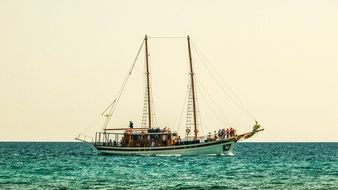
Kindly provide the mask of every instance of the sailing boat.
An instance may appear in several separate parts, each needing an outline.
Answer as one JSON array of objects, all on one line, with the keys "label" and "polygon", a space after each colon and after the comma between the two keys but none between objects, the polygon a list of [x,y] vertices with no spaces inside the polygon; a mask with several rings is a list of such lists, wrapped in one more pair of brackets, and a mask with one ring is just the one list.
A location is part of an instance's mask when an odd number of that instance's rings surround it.
[{"label": "sailing boat", "polygon": [[164,155],[205,155],[214,154],[233,155],[233,150],[236,142],[249,138],[258,132],[263,130],[257,121],[253,127],[252,131],[242,134],[237,135],[235,130],[231,128],[226,130],[224,129],[217,134],[199,135],[197,113],[197,102],[195,84],[196,86],[195,76],[192,59],[191,48],[191,41],[188,35],[187,40],[189,56],[189,67],[190,83],[187,123],[185,133],[185,138],[181,138],[177,133],[166,127],[161,129],[154,125],[152,116],[153,114],[150,77],[148,57],[148,38],[147,34],[144,39],[133,64],[129,72],[128,76],[131,74],[134,66],[143,46],[145,49],[145,62],[146,86],[144,110],[142,121],[142,127],[136,128],[131,121],[128,128],[109,128],[108,125],[125,86],[128,80],[128,77],[123,84],[119,94],[110,106],[105,110],[103,114],[106,118],[104,125],[103,130],[95,133],[95,137],[90,137],[81,134],[75,139],[80,141],[90,143],[102,154],[121,155],[155,155],[159,156]]}]

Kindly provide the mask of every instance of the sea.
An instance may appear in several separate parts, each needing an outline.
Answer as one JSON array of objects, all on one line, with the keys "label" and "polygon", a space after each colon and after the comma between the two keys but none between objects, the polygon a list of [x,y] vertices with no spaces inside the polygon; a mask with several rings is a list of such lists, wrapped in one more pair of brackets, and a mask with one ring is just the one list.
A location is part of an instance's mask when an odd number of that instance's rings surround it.
[{"label": "sea", "polygon": [[148,157],[140,156],[108,156],[100,155],[91,145],[75,142],[0,142],[0,189],[136,189],[307,189],[338,189],[338,143],[237,143],[234,152],[235,156],[184,156],[162,157],[152,156]]}]

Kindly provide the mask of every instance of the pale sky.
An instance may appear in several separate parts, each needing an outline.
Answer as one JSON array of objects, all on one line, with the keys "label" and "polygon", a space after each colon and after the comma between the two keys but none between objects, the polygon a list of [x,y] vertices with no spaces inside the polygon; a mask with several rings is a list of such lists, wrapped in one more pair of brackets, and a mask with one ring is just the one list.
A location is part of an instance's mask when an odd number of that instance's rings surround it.
[{"label": "pale sky", "polygon": [[[254,117],[261,123],[265,130],[250,141],[338,141],[338,0],[241,0],[237,1],[215,0],[194,1],[190,0],[151,1],[139,0],[132,1],[48,0],[0,0],[0,141],[16,140],[21,141],[72,141],[78,133],[84,132],[90,135],[102,128],[102,120],[93,123],[115,97],[145,35],[156,36],[191,36],[193,42],[217,71],[221,79],[229,85]],[[160,127],[168,126],[176,131],[185,96],[188,70],[186,39],[149,39],[150,60],[156,116]],[[138,126],[141,121],[141,112],[143,104],[143,55],[142,53],[112,121],[112,126],[126,127],[131,119]],[[193,59],[199,84],[206,88],[224,115],[239,132],[250,132],[254,121],[232,104],[205,69],[197,54],[193,52]],[[202,95],[198,94],[203,133],[225,127],[202,99]]]}]

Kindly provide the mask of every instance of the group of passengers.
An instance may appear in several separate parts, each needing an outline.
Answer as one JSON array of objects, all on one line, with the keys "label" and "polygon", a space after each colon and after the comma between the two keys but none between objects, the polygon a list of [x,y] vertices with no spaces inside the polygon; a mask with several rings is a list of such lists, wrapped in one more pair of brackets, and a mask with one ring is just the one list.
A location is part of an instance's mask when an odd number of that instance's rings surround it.
[{"label": "group of passengers", "polygon": [[[236,130],[233,128],[231,127],[226,129],[222,128],[224,129],[219,129],[218,132],[214,131],[214,138],[217,139],[224,139],[232,137],[236,135]],[[211,135],[211,133],[208,134]]]}]

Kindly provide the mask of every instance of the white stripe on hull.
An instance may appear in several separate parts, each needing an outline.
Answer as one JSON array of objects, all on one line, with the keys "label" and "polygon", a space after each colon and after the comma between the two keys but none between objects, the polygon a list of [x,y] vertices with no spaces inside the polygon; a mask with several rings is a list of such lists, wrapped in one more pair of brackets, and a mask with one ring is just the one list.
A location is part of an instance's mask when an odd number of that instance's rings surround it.
[{"label": "white stripe on hull", "polygon": [[[137,149],[138,148],[121,147],[113,149],[115,150],[111,150],[106,146],[95,146],[96,149],[100,152],[104,154],[126,155],[143,155],[147,156],[154,155],[160,156],[169,155],[175,156],[176,155],[201,155],[218,154],[233,155],[233,150],[235,143],[234,141],[226,141],[228,142],[218,143],[216,144],[210,143],[206,146],[196,146],[190,145],[182,146],[186,148],[175,149],[163,150],[164,149],[158,150],[155,149],[161,147],[149,147]],[[177,148],[179,147],[178,145]],[[165,147],[168,148],[170,147]],[[127,149],[128,151],[125,150]]]}]

